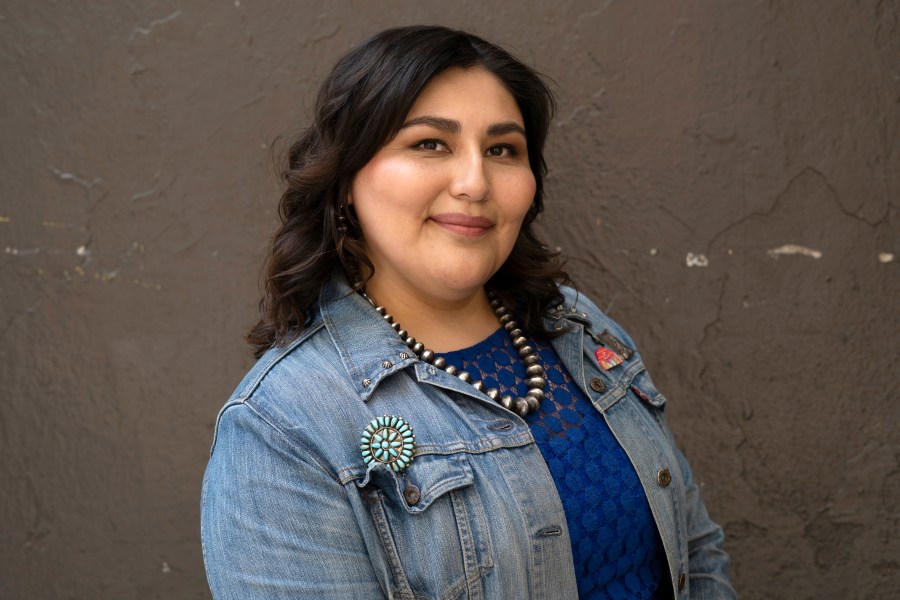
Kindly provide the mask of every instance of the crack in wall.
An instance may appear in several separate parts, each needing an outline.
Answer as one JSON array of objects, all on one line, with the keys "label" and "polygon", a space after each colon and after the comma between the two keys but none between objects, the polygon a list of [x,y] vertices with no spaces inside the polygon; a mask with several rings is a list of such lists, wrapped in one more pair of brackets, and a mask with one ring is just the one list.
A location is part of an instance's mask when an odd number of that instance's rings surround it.
[{"label": "crack in wall", "polygon": [[706,245],[706,253],[710,254],[712,248],[721,237],[755,217],[767,218],[777,211],[793,186],[805,175],[811,174],[821,181],[828,191],[831,198],[840,211],[844,215],[862,223],[873,229],[880,225],[887,216],[887,212],[875,222],[870,222],[863,217],[850,212],[843,206],[838,197],[837,192],[822,172],[811,166],[806,166],[790,178],[784,187],[775,197],[771,204],[765,209],[752,211],[722,228],[711,237]]},{"label": "crack in wall", "polygon": [[[722,323],[722,313],[727,284],[729,279],[730,275],[726,272],[719,282],[719,293],[716,302],[716,317],[711,321],[703,326],[703,334],[697,346],[698,352],[703,359],[701,368],[698,374],[698,378],[701,383],[701,388],[708,392],[705,375],[709,366],[709,362],[704,353],[703,349],[710,335],[710,332],[713,327],[718,326]],[[752,409],[749,414],[752,416]],[[745,420],[749,418],[745,416]]]},{"label": "crack in wall", "polygon": [[[102,186],[104,180],[98,176],[90,181],[73,173],[63,171],[51,165],[49,168],[63,184],[73,183],[84,189],[85,199],[87,203],[86,216],[83,228],[86,234],[86,238],[79,247],[77,253],[82,258],[81,265],[85,266],[91,262],[91,254],[89,249],[93,236],[93,220],[97,209],[101,202],[107,197],[108,193]],[[99,189],[99,194],[95,195]]]}]

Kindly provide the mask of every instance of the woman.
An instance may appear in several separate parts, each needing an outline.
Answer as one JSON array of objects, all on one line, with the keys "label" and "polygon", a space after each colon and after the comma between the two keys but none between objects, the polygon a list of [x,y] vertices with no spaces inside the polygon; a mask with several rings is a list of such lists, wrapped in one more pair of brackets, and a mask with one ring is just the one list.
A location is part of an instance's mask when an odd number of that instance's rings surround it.
[{"label": "woman", "polygon": [[629,336],[590,302],[561,283],[567,280],[556,257],[536,237],[531,226],[542,209],[543,147],[553,109],[553,97],[537,75],[504,51],[472,35],[439,27],[408,27],[381,32],[340,60],[321,88],[312,125],[291,148],[280,207],[282,225],[272,243],[260,320],[248,337],[259,359],[220,413],[203,491],[202,537],[209,581],[215,598],[732,598],[720,528],[710,521],[684,458],[675,446],[663,414],[665,400],[654,387]]}]

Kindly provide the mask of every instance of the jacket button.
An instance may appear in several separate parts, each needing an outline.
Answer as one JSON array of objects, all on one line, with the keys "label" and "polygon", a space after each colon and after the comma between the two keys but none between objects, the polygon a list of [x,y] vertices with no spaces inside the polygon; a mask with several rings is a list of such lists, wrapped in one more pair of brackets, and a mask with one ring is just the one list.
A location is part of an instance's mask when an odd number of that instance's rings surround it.
[{"label": "jacket button", "polygon": [[591,389],[599,393],[605,391],[606,387],[605,383],[599,378],[594,377],[596,378],[592,378],[590,385]]},{"label": "jacket button", "polygon": [[678,591],[682,591],[684,589],[686,580],[684,573],[679,574],[678,583]]},{"label": "jacket button", "polygon": [[404,498],[408,505],[411,506],[415,505],[419,502],[420,498],[420,491],[418,487],[413,484],[408,484],[404,491]]},{"label": "jacket button", "polygon": [[658,484],[663,487],[667,487],[671,482],[671,475],[669,469],[664,468],[658,471],[657,478]]}]

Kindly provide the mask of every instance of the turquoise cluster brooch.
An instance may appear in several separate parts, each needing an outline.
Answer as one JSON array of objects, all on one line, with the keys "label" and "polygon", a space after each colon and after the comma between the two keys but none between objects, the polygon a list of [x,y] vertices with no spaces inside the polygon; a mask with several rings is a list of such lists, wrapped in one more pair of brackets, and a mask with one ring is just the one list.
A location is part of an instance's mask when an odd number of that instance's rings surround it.
[{"label": "turquoise cluster brooch", "polygon": [[412,461],[415,444],[415,436],[409,424],[399,417],[386,415],[372,420],[363,432],[361,440],[362,457],[368,466],[375,462],[387,464],[394,472],[399,472],[407,468]]}]

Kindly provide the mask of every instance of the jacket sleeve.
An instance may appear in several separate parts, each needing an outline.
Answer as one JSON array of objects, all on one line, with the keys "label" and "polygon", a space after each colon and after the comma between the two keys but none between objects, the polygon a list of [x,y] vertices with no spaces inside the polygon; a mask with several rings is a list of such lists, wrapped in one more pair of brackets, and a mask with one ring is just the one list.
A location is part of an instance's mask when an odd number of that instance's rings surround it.
[{"label": "jacket sleeve", "polygon": [[670,438],[684,478],[689,567],[688,578],[689,597],[693,600],[727,600],[736,599],[736,594],[731,584],[728,573],[729,557],[722,547],[724,539],[723,530],[709,516],[686,458],[677,446],[669,432]]},{"label": "jacket sleeve", "polygon": [[219,418],[213,451],[204,477],[201,507],[201,534],[204,559],[210,587],[215,600],[379,598],[384,598],[343,485],[311,460],[281,431],[266,421],[248,404],[237,403],[225,408]]}]

